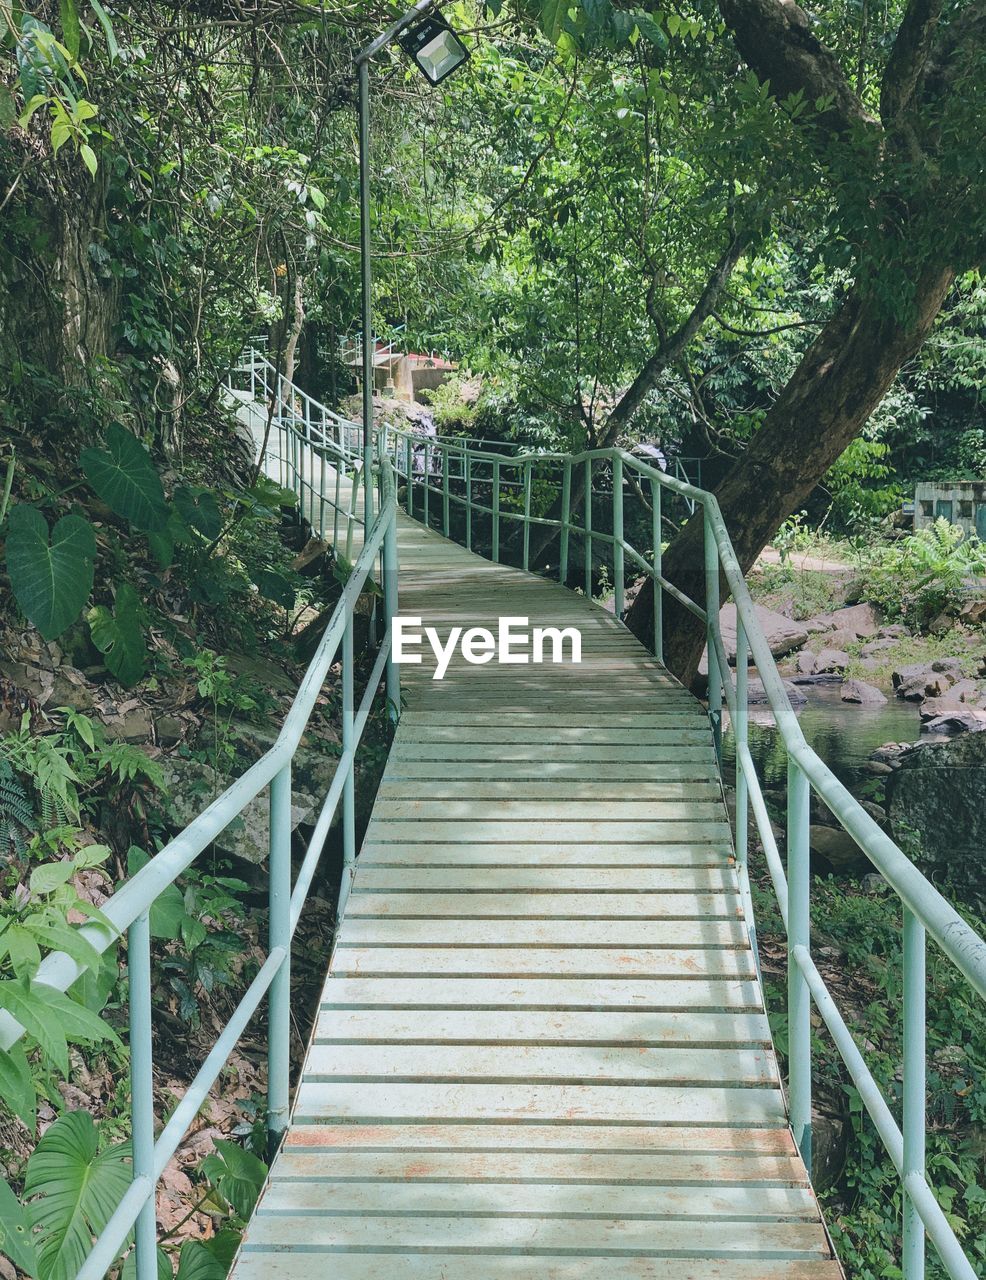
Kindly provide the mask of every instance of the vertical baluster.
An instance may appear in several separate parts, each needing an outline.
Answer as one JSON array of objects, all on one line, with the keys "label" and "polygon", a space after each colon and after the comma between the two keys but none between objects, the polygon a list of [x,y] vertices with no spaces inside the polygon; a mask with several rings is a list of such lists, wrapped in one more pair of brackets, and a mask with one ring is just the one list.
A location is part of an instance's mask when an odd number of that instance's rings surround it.
[{"label": "vertical baluster", "polygon": [[625,598],[624,551],[623,541],[624,535],[623,485],[623,459],[618,456],[613,459],[612,472],[613,476],[613,539],[614,609],[615,618],[621,619],[624,612]]},{"label": "vertical baluster", "polygon": [[664,657],[663,632],[663,588],[658,580],[662,572],[662,488],[657,480],[651,478],[652,532],[654,575],[653,586],[653,612],[654,652],[659,661],[663,663]]},{"label": "vertical baluster", "polygon": [[412,440],[409,433],[405,438],[406,468],[406,507],[408,515],[413,515],[413,489],[414,477],[413,470],[414,460]]},{"label": "vertical baluster", "polygon": [[706,587],[705,604],[707,615],[708,690],[709,715],[712,726],[717,757],[721,762],[722,731],[722,680],[728,677],[726,673],[720,672],[717,652],[713,642],[713,628],[718,624],[720,592],[719,587],[719,564],[718,549],[713,533],[708,511],[704,510],[705,581]]},{"label": "vertical baluster", "polygon": [[810,784],[795,760],[788,759],[787,861],[788,879],[788,1014],[789,1036],[789,1097],[790,1119],[795,1138],[807,1168],[811,1170],[811,1050],[810,995],[807,983],[794,957],[795,947],[810,948],[810,885],[809,852]]},{"label": "vertical baluster", "polygon": [[342,472],[344,464],[338,457],[335,461],[335,489],[333,523],[333,550],[337,553],[339,538],[339,525],[341,501],[341,490]]},{"label": "vertical baluster", "polygon": [[269,992],[268,1063],[268,1138],[270,1154],[274,1153],[287,1126],[289,1110],[290,1058],[290,910],[291,888],[291,766],[289,762],[276,774],[270,786],[269,841],[269,906],[268,949],[283,948],[288,953],[271,984]]},{"label": "vertical baluster", "polygon": [[592,459],[586,459],[584,466],[584,557],[585,595],[590,601],[593,597],[592,565],[593,557],[592,520]]},{"label": "vertical baluster", "polygon": [[493,509],[492,522],[492,557],[495,563],[499,563],[500,557],[500,462],[493,462],[493,486],[492,505]]},{"label": "vertical baluster", "polygon": [[442,452],[442,478],[443,534],[448,538],[450,530],[450,492],[449,487],[450,477],[449,470],[450,466],[449,453],[449,448],[446,444]]},{"label": "vertical baluster", "polygon": [[[398,611],[398,557],[396,513],[390,520],[384,542],[384,604],[387,632],[393,637],[393,621]],[[392,722],[396,723],[400,715],[400,681],[399,666],[393,659],[393,648],[387,661],[386,688],[389,714]]]},{"label": "vertical baluster", "polygon": [[566,585],[568,576],[571,510],[571,490],[572,464],[570,459],[566,459],[563,467],[559,575],[559,580],[562,585]]},{"label": "vertical baluster", "polygon": [[735,846],[737,863],[740,869],[745,868],[748,855],[748,807],[749,793],[747,777],[739,759],[739,748],[748,744],[748,645],[745,626],[737,614],[736,663],[736,684],[735,688],[736,716],[733,728],[737,756],[736,765],[736,811]]},{"label": "vertical baluster", "polygon": [[[149,914],[145,910],[128,929],[129,1024],[130,1028],[130,1076],[132,1107],[132,1178],[145,1177],[155,1186],[151,987],[150,940]],[[142,1208],[137,1220],[135,1235],[137,1280],[157,1280],[155,1195],[153,1189],[149,1200]]]},{"label": "vertical baluster", "polygon": [[522,472],[524,489],[523,506],[523,567],[525,571],[529,571],[530,547],[530,525],[532,478],[532,463],[528,461],[524,463]]},{"label": "vertical baluster", "polygon": [[342,919],[350,891],[355,868],[356,843],[355,838],[355,774],[353,757],[355,753],[354,705],[353,617],[351,611],[347,617],[346,629],[344,634],[342,664],[342,754],[350,753],[343,793],[343,868],[339,899],[338,918]]},{"label": "vertical baluster", "polygon": [[323,445],[320,452],[320,478],[319,501],[319,539],[324,542],[325,538],[326,516],[325,510],[326,506],[327,472],[326,449],[323,439]]},{"label": "vertical baluster", "polygon": [[[903,912],[904,1025],[903,1042],[903,1172],[905,1178],[912,1174],[925,1175],[926,1096],[926,946],[925,927],[905,906]],[[906,1191],[903,1197],[903,1241],[902,1264],[904,1280],[923,1280],[925,1269],[925,1230],[923,1222]]]},{"label": "vertical baluster", "polygon": [[472,551],[473,506],[472,485],[472,453],[470,449],[463,454],[464,458],[466,493],[466,549]]},{"label": "vertical baluster", "polygon": [[427,528],[430,523],[429,517],[430,509],[430,489],[432,453],[430,440],[426,440],[424,462],[425,470],[424,479],[425,483],[424,488],[424,523]]}]

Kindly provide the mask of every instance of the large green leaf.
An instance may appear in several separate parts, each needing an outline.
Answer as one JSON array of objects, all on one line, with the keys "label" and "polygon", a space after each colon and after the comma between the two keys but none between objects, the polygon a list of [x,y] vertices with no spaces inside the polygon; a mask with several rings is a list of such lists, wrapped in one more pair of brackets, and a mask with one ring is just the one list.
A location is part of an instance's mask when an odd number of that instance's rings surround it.
[{"label": "large green leaf", "polygon": [[80,462],[85,475],[98,495],[113,511],[127,519],[137,528],[144,531],[161,532],[167,526],[170,514],[160,477],[149,453],[137,438],[119,423],[112,423],[107,431],[106,449],[88,448],[82,451]]},{"label": "large green leaf", "polygon": [[176,1280],[226,1280],[227,1269],[220,1260],[201,1243],[193,1240],[185,1243],[181,1249],[179,1265]]},{"label": "large green leaf", "polygon": [[92,1238],[103,1230],[131,1183],[130,1144],[118,1144],[98,1154],[98,1130],[88,1112],[72,1111],[60,1116],[45,1133],[28,1162],[25,1177],[25,1195],[31,1199],[31,1218],[39,1230],[38,1271],[39,1280],[73,1280],[91,1249]]},{"label": "large green leaf", "polygon": [[38,1258],[33,1239],[31,1217],[4,1179],[0,1179],[0,1253],[4,1254],[22,1271],[32,1277],[38,1277]]},{"label": "large green leaf", "polygon": [[234,1143],[216,1139],[215,1144],[216,1152],[203,1159],[200,1169],[202,1174],[243,1220],[248,1219],[254,1208],[268,1171],[266,1165],[256,1157]]},{"label": "large green leaf", "polygon": [[60,14],[64,45],[72,56],[77,59],[80,51],[81,37],[81,27],[76,0],[60,0]]},{"label": "large green leaf", "polygon": [[[175,941],[180,936],[182,924],[187,917],[183,894],[175,884],[169,884],[157,896],[151,904],[149,914],[150,933],[152,937]],[[133,876],[150,860],[149,855],[137,846],[130,846],[127,857],[127,866],[128,876]]]},{"label": "large green leaf", "polygon": [[28,1060],[24,1048],[16,1042],[8,1051],[0,1050],[0,1106],[4,1106],[21,1119],[33,1134],[36,1124],[36,1113],[37,1097]]},{"label": "large green leaf", "polygon": [[223,526],[222,516],[215,493],[211,490],[200,486],[180,486],[174,490],[174,504],[179,515],[188,527],[195,530],[210,542],[219,536]]},{"label": "large green leaf", "polygon": [[75,621],[87,601],[92,589],[95,551],[95,534],[88,521],[71,514],[59,520],[50,535],[47,522],[40,510],[22,503],[13,507],[9,516],[6,550],[6,565],[14,595],[25,616],[35,625],[46,640],[54,640]]},{"label": "large green leaf", "polygon": [[140,623],[141,605],[136,592],[126,583],[117,588],[114,613],[104,606],[97,606],[89,611],[88,618],[93,642],[103,655],[107,669],[123,684],[129,686],[137,683],[144,674],[147,651]]}]

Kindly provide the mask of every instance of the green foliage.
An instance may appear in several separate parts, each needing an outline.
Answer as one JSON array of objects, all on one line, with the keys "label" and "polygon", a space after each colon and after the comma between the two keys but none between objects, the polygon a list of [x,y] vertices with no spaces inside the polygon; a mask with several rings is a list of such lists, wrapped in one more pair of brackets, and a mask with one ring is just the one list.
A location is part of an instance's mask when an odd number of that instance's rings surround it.
[{"label": "green foliage", "polygon": [[891,618],[898,618],[921,629],[943,612],[956,612],[976,588],[976,580],[986,574],[986,550],[975,536],[967,537],[961,528],[940,517],[930,526],[902,539],[888,548],[877,548],[864,558],[862,585],[865,594]]},{"label": "green foliage", "polygon": [[40,1280],[73,1280],[91,1249],[92,1236],[103,1230],[129,1186],[131,1177],[130,1144],[115,1144],[99,1150],[99,1132],[90,1114],[74,1110],[59,1117],[44,1134],[27,1163],[24,1183],[27,1212],[34,1231],[31,1242],[36,1253],[36,1268],[28,1273]]},{"label": "green foliage", "polygon": [[201,1166],[201,1172],[218,1194],[243,1221],[250,1218],[268,1172],[266,1165],[255,1156],[234,1143],[217,1139],[215,1143],[216,1151],[204,1159]]},{"label": "green foliage", "polygon": [[11,852],[16,856],[22,856],[25,850],[25,839],[35,828],[34,811],[26,792],[5,756],[0,755],[0,861],[4,860],[7,854]]},{"label": "green foliage", "polygon": [[93,584],[95,537],[89,523],[76,515],[62,516],[50,533],[44,515],[35,508],[19,502],[9,513],[6,554],[7,570],[15,597],[26,617],[35,625],[46,640],[54,640],[71,625],[89,598]]},{"label": "green foliage", "polygon": [[144,674],[147,656],[147,651],[140,623],[141,605],[136,593],[128,584],[122,584],[117,591],[113,612],[104,606],[95,606],[88,615],[93,642],[104,656],[107,668],[123,685],[130,686],[136,684]]},{"label": "green foliage", "polygon": [[99,497],[117,514],[128,520],[136,528],[146,532],[161,533],[168,525],[169,513],[160,476],[147,450],[134,435],[119,423],[112,423],[107,432],[106,449],[90,448],[83,450],[80,456],[82,470]]}]

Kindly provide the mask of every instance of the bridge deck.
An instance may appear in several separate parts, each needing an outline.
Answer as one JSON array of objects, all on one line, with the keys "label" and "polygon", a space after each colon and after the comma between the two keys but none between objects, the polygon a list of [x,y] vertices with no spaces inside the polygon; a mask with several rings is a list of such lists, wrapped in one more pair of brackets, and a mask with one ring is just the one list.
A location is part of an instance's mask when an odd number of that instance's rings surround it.
[{"label": "bridge deck", "polygon": [[467,666],[459,657],[439,683],[430,663],[402,668],[406,705],[361,852],[348,909],[335,948],[287,1136],[234,1269],[236,1280],[449,1280],[469,1276],[523,1280],[837,1280],[841,1276],[790,1133],[730,852],[730,836],[704,709],[608,614],[575,593],[510,568],[490,564],[402,517],[400,611],[437,627],[489,625],[501,614],[582,629],[582,666]]}]

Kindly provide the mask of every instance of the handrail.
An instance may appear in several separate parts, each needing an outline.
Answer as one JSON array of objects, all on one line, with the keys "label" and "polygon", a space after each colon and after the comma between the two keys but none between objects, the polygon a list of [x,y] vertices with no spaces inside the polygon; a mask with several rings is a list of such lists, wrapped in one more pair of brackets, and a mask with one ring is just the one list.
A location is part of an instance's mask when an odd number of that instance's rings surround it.
[{"label": "handrail", "polygon": [[[122,1252],[135,1226],[136,1280],[156,1280],[155,1186],[237,1043],[266,996],[268,1003],[268,1134],[273,1150],[287,1125],[289,1101],[290,979],[291,942],[336,810],[343,803],[343,875],[339,911],[344,911],[355,862],[355,754],[383,677],[391,719],[398,717],[400,700],[398,669],[392,658],[392,623],[396,608],[396,485],[391,467],[385,458],[380,468],[378,514],[273,745],[100,908],[104,922],[84,923],[79,930],[100,956],[126,932],[130,999],[132,1174],[130,1186],[97,1239],[75,1280],[102,1280]],[[154,1132],[151,1033],[150,909],[158,898],[265,788],[270,792],[268,954],[206,1059],[157,1138]],[[342,648],[343,751],[298,872],[292,886],[291,764],[330,668]],[[384,592],[379,650],[358,710],[353,699],[354,668],[353,629],[356,603],[379,560]],[[304,454],[310,450],[306,435],[282,413],[275,416],[281,455],[291,453],[296,464],[290,475],[298,496],[305,499]],[[62,951],[44,958],[33,982],[64,993],[87,968]],[[9,1049],[25,1030],[7,1011],[0,1011],[0,1048]]]},{"label": "handrail", "polygon": [[[788,937],[789,1106],[792,1129],[807,1166],[811,1164],[811,1001],[815,1004],[897,1170],[904,1196],[903,1269],[905,1280],[923,1280],[927,1233],[952,1280],[975,1280],[975,1271],[926,1180],[925,951],[928,934],[980,996],[986,996],[986,944],[877,824],[806,742],[773,660],[715,496],[616,447],[571,455],[557,452],[508,454],[466,443],[425,437],[389,423],[375,431],[377,455],[389,458],[404,496],[398,495],[407,513],[499,561],[503,521],[521,525],[521,564],[529,570],[531,529],[549,531],[559,542],[557,562],[549,570],[567,585],[572,540],[582,539],[584,591],[591,596],[597,578],[595,550],[604,546],[612,571],[615,614],[623,616],[626,563],[654,582],[654,650],[663,661],[663,597],[668,594],[705,623],[709,660],[709,713],[717,752],[721,744],[721,708],[724,699],[736,745],[737,803],[734,845],[746,925],[757,954],[748,860],[748,820],[752,813]],[[899,897],[903,905],[904,1030],[902,1122],[899,1126],[812,957],[809,923],[809,800],[814,790]],[[786,872],[748,743],[747,687],[750,665],[760,676],[789,764]],[[662,492],[682,501],[689,516],[703,519],[705,598],[692,600],[662,573]],[[649,549],[639,550],[625,530],[625,490],[629,487],[648,509]],[[719,622],[719,591],[723,579],[737,609],[737,653],[734,679]],[[536,512],[536,484],[560,499],[560,511]],[[609,504],[607,527],[599,528],[595,508],[601,499]],[[342,427],[335,443],[345,453],[347,431],[359,430],[351,424]],[[479,518],[489,523],[485,538],[478,536]],[[554,482],[545,487],[545,473],[555,469]]]}]

